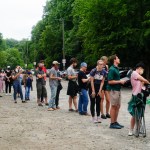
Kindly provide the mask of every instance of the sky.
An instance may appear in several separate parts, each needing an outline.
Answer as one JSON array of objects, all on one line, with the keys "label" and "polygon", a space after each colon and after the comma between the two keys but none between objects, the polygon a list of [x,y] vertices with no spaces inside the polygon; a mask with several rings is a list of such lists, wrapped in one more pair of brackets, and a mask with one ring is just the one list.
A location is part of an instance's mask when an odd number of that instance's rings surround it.
[{"label": "sky", "polygon": [[43,10],[43,6],[45,6],[47,0],[0,0],[0,33],[2,33],[4,39],[5,38],[12,38],[18,40],[20,40],[24,38],[30,38],[31,36],[31,31],[33,26],[36,25],[37,22],[42,19]]}]

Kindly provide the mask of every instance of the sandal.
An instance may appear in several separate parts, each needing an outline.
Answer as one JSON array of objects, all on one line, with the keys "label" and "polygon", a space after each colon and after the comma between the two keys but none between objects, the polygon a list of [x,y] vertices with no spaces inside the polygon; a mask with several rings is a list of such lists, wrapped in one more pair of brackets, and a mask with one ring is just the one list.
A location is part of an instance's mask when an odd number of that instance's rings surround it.
[{"label": "sandal", "polygon": [[52,108],[48,108],[48,111],[54,111],[54,109]]}]

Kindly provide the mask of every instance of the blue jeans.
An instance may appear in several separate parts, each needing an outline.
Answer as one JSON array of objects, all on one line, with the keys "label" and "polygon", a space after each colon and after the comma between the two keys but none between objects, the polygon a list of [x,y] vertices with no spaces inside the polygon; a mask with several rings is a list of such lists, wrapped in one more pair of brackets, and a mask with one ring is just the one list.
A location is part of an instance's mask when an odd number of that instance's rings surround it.
[{"label": "blue jeans", "polygon": [[49,101],[49,108],[56,108],[56,106],[55,102],[57,90],[57,86],[53,85],[50,85],[51,93],[51,99]]},{"label": "blue jeans", "polygon": [[88,101],[88,95],[87,90],[83,89],[81,89],[81,92],[79,98],[78,109],[79,113],[83,114],[81,113],[87,113]]},{"label": "blue jeans", "polygon": [[31,87],[26,86],[25,89],[25,99],[29,99],[30,97],[30,91]]},{"label": "blue jeans", "polygon": [[19,93],[21,98],[21,100],[23,100],[23,96],[21,84],[19,80],[15,80],[13,83],[14,95],[13,94],[14,98],[15,101],[17,97],[17,93]]}]

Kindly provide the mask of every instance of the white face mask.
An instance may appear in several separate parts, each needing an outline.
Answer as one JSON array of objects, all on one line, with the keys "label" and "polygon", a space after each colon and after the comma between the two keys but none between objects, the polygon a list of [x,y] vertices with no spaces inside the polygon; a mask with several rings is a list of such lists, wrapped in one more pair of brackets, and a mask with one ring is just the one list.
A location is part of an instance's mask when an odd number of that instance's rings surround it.
[{"label": "white face mask", "polygon": [[18,69],[15,69],[15,72],[18,73]]},{"label": "white face mask", "polygon": [[140,74],[141,76],[144,72],[144,70],[140,70]]}]

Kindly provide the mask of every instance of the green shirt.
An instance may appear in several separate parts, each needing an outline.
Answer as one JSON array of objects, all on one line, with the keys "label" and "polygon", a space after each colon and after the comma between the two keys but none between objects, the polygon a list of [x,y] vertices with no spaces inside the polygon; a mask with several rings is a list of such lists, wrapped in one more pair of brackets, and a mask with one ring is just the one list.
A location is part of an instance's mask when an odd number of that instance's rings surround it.
[{"label": "green shirt", "polygon": [[[109,70],[108,77],[108,81],[115,80],[115,81],[119,81],[120,80],[120,76],[118,67],[117,67],[113,65],[112,65]],[[112,84],[114,85],[110,84],[109,83],[108,88],[109,90],[120,91],[121,87],[121,84]]]}]

